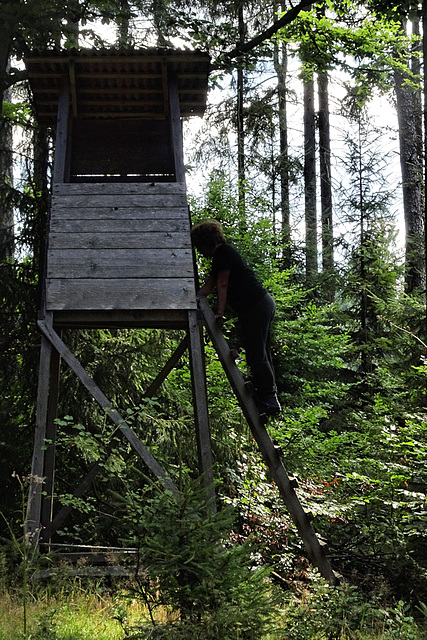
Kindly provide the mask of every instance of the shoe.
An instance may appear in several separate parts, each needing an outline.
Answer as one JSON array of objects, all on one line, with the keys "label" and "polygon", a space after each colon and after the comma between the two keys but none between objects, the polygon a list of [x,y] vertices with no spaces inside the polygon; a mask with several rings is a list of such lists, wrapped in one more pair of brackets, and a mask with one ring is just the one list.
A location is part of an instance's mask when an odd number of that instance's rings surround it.
[{"label": "shoe", "polygon": [[276,415],[280,413],[282,408],[275,394],[273,396],[261,401],[258,405],[258,407],[260,414],[264,414],[268,416],[272,416]]},{"label": "shoe", "polygon": [[280,446],[276,440],[271,441],[273,442],[274,449],[278,455],[279,457],[283,456],[283,450],[281,446]]},{"label": "shoe", "polygon": [[250,396],[253,396],[255,392],[255,388],[253,384],[252,380],[248,379],[249,380],[245,380],[244,385],[246,390]]}]

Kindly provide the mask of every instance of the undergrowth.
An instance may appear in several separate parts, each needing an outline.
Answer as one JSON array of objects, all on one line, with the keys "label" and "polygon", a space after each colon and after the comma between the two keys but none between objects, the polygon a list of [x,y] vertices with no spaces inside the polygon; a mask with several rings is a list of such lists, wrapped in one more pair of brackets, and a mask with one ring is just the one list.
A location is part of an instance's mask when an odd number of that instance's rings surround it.
[{"label": "undergrowth", "polygon": [[[215,627],[210,628],[209,620],[181,620],[165,607],[157,608],[154,625],[147,609],[138,599],[126,597],[132,584],[103,587],[98,583],[81,585],[77,579],[63,579],[57,591],[47,584],[35,587],[27,609],[28,623],[26,635],[22,630],[23,605],[21,592],[3,588],[0,594],[0,640],[203,640],[207,637],[214,637]],[[427,607],[422,604],[412,611],[402,600],[384,606],[380,595],[367,599],[355,586],[345,583],[338,587],[329,586],[316,573],[310,576],[310,584],[295,583],[290,590],[283,591],[283,599],[272,612],[270,630],[266,633],[256,632],[252,635],[240,634],[238,630],[231,635],[217,635],[218,640],[237,640],[244,638],[259,640],[427,640]]]},{"label": "undergrowth", "polygon": [[122,640],[123,632],[120,625],[113,615],[111,598],[103,598],[90,593],[82,593],[71,596],[63,592],[54,597],[42,592],[28,602],[27,611],[27,632],[23,631],[22,621],[23,613],[23,606],[19,594],[2,593],[0,599],[0,640]]}]

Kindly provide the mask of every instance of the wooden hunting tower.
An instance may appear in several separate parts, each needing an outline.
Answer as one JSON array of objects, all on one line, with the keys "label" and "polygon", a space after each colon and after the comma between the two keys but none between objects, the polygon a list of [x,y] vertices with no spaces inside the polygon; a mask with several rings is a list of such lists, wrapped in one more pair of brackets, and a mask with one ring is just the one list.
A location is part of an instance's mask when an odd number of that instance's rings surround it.
[{"label": "wooden hunting tower", "polygon": [[[152,49],[136,51],[53,51],[27,56],[26,63],[39,123],[56,130],[51,203],[46,242],[47,246],[39,324],[42,334],[37,415],[27,531],[35,543],[41,536],[49,540],[71,511],[69,506],[54,512],[53,499],[57,408],[60,358],[66,362],[153,473],[174,491],[179,491],[126,421],[121,417],[62,340],[61,329],[147,327],[185,330],[186,336],[145,393],[153,395],[188,348],[192,379],[196,435],[200,468],[207,486],[212,487],[212,468],[202,334],[205,325],[254,435],[312,559],[325,577],[334,582],[335,577],[295,493],[277,453],[205,299],[196,304],[196,283],[185,182],[181,117],[204,115],[210,57],[200,52]],[[80,498],[102,466],[95,464],[73,493]]]},{"label": "wooden hunting tower", "polygon": [[[46,436],[54,443],[59,357],[66,360],[102,407],[119,426],[154,473],[169,482],[161,468],[120,417],[113,412],[108,402],[61,340],[60,332],[62,328],[123,327],[157,327],[186,329],[188,337],[176,356],[177,360],[189,341],[194,383],[195,408],[201,469],[212,479],[205,385],[201,357],[202,350],[195,294],[196,290],[185,182],[181,117],[203,115],[206,103],[209,58],[206,54],[172,50],[114,51],[74,51],[48,51],[28,56],[26,63],[39,123],[57,130],[56,136],[42,303],[39,325],[43,333],[33,471],[34,477],[45,477],[47,498],[43,499],[38,485],[29,510],[29,528],[35,533],[41,524],[50,534],[60,525],[52,520],[52,504],[55,444],[43,451]],[[156,389],[168,374],[166,370],[159,378]]]}]

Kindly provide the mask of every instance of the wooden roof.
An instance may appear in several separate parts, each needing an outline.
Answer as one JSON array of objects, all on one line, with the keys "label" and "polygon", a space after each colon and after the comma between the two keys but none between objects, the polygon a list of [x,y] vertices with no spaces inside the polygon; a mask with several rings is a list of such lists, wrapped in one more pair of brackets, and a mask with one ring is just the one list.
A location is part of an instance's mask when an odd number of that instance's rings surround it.
[{"label": "wooden roof", "polygon": [[70,82],[72,114],[83,119],[106,118],[134,118],[161,119],[165,117],[168,107],[168,73],[172,72],[177,77],[181,111],[181,116],[202,116],[205,111],[209,68],[209,56],[201,52],[159,49],[127,50],[106,49],[100,50],[80,50],[74,49],[35,52],[26,57],[25,61],[40,123],[55,127],[60,89],[64,82]]}]

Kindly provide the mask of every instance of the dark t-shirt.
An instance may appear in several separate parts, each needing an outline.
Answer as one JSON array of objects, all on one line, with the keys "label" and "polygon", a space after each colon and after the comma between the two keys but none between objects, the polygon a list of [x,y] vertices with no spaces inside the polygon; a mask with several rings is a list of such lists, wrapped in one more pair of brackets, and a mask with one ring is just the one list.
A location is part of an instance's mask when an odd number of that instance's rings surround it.
[{"label": "dark t-shirt", "polygon": [[233,309],[239,313],[247,310],[261,299],[267,292],[257,279],[254,273],[236,250],[231,245],[223,244],[216,249],[212,262],[212,274],[216,282],[218,273],[224,270],[229,270],[230,272],[227,290],[227,301]]}]

